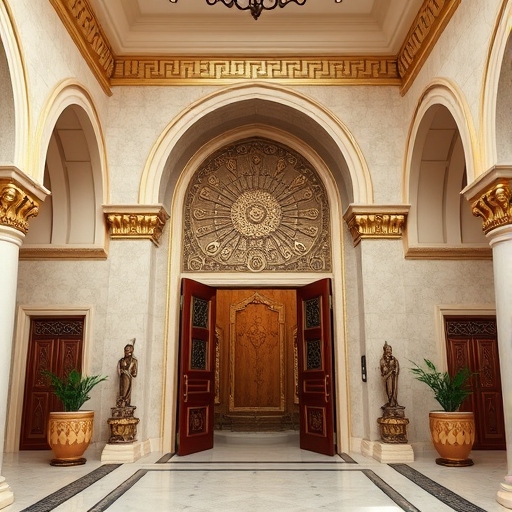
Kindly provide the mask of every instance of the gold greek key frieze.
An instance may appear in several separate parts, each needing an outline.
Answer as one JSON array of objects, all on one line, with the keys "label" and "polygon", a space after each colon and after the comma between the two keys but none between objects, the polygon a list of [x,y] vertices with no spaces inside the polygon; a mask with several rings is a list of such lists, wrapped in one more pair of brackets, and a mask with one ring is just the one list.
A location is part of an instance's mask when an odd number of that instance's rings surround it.
[{"label": "gold greek key frieze", "polygon": [[163,207],[139,206],[134,207],[120,206],[105,206],[104,209],[108,225],[110,229],[110,234],[111,238],[123,238],[150,239],[154,244],[158,246],[164,228],[169,216]]},{"label": "gold greek key frieze", "polygon": [[296,152],[285,146],[266,139],[255,137],[231,144],[217,151],[202,164],[190,182],[186,195],[184,207],[184,245],[183,270],[191,272],[229,271],[233,272],[304,271],[312,272],[329,271],[331,267],[331,246],[327,194],[320,178],[309,162]]},{"label": "gold greek key frieze", "polygon": [[385,205],[381,206],[374,205],[360,206],[353,206],[351,205],[344,216],[353,239],[355,247],[363,238],[384,238],[395,239],[402,238],[409,207],[397,206],[389,206]]},{"label": "gold greek key frieze", "polygon": [[92,8],[89,4],[88,0],[49,0],[61,19],[71,36],[77,46],[94,73],[100,84],[109,95],[110,93],[110,85],[109,80],[114,70],[115,56],[108,40],[100,25]]},{"label": "gold greek key frieze", "polygon": [[512,207],[511,202],[512,192],[508,182],[504,180],[495,185],[489,190],[482,194],[481,197],[472,203],[472,214],[483,219],[483,223],[482,229],[486,234],[496,228],[506,225],[512,224]]},{"label": "gold greek key frieze", "polygon": [[39,212],[39,203],[22,188],[17,185],[11,180],[0,180],[0,225],[11,227],[25,234],[28,232],[29,225],[28,220],[33,217],[37,216]]},{"label": "gold greek key frieze", "polygon": [[397,56],[397,62],[399,75],[403,79],[402,88],[402,95],[406,92],[421,67],[453,14],[462,0],[425,0],[412,25]]},{"label": "gold greek key frieze", "polygon": [[387,85],[400,83],[396,58],[390,57],[319,58],[313,59],[294,58],[272,59],[249,58],[245,59],[217,58],[155,58],[131,56],[117,58],[112,79],[112,85],[143,85],[158,84],[219,83],[219,81],[231,81],[267,79],[297,83],[320,83],[318,84],[352,82],[360,84],[371,83]]}]

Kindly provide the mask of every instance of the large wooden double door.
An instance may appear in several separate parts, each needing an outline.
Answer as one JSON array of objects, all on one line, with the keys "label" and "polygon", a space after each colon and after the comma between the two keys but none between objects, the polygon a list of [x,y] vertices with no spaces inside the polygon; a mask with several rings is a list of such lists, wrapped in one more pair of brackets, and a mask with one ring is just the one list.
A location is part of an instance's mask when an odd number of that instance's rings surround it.
[{"label": "large wooden double door", "polygon": [[[292,400],[294,385],[288,377],[284,383],[281,377],[291,365],[286,362],[286,327],[284,323],[286,304],[279,305],[262,292],[256,290],[231,305],[229,323],[231,330],[224,339],[230,340],[230,350],[237,350],[232,354],[231,363],[241,362],[230,369],[229,397],[231,410],[283,411]],[[215,289],[184,278],[182,285],[182,303],[178,422],[178,454],[183,455],[213,448],[216,360],[216,313],[219,297]],[[335,454],[332,341],[330,280],[327,279],[296,289],[297,357],[297,389],[300,423],[300,448],[330,455]],[[275,379],[261,379],[262,371],[274,375]],[[269,309],[272,314],[262,315],[260,306]],[[231,327],[239,321],[239,326],[234,331]]]}]

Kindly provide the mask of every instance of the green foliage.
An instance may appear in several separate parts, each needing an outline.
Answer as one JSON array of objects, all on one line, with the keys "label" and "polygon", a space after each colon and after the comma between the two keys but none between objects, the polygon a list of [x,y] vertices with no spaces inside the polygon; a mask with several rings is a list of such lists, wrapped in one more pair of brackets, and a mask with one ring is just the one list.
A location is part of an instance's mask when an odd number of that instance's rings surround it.
[{"label": "green foliage", "polygon": [[67,377],[61,378],[47,370],[43,370],[42,374],[50,379],[54,394],[62,401],[65,411],[78,411],[85,402],[90,399],[89,392],[99,383],[107,379],[107,376],[82,376],[75,368],[68,373]]},{"label": "green foliage", "polygon": [[467,367],[461,368],[453,378],[446,372],[439,372],[431,361],[424,359],[427,369],[424,369],[411,361],[416,367],[410,369],[416,379],[426,384],[433,390],[435,398],[445,411],[452,412],[457,411],[462,403],[472,392],[469,386],[469,380],[472,374]]}]

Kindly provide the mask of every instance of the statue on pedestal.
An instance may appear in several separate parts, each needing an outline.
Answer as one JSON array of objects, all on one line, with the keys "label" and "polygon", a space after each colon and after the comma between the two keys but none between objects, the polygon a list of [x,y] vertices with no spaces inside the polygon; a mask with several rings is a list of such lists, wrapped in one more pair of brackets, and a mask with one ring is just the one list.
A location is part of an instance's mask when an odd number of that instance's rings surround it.
[{"label": "statue on pedestal", "polygon": [[132,380],[137,376],[138,368],[138,360],[133,356],[135,341],[135,337],[124,347],[124,356],[118,361],[117,370],[119,377],[119,393],[116,402],[116,407],[111,408],[112,416],[107,422],[110,428],[111,435],[109,439],[109,444],[132,443],[136,441],[136,427],[140,420],[134,417],[134,412],[136,407],[131,405]]},{"label": "statue on pedestal", "polygon": [[399,405],[397,400],[398,388],[398,378],[400,370],[400,366],[398,360],[392,355],[392,346],[385,342],[383,348],[383,354],[380,363],[380,369],[384,384],[388,402],[382,406],[383,412],[383,416],[377,420],[380,428],[381,438],[384,443],[403,444],[407,444],[406,425],[410,422],[405,416],[405,407]]},{"label": "statue on pedestal", "polygon": [[117,368],[119,379],[119,396],[117,400],[117,407],[125,407],[131,405],[131,400],[132,380],[137,376],[138,366],[138,361],[133,355],[135,339],[133,339],[131,343],[126,345],[124,349],[125,356],[119,360]]},{"label": "statue on pedestal", "polygon": [[385,342],[383,349],[383,355],[380,361],[380,369],[385,385],[386,392],[388,400],[384,407],[398,407],[397,396],[398,390],[399,362],[392,354],[392,346]]}]

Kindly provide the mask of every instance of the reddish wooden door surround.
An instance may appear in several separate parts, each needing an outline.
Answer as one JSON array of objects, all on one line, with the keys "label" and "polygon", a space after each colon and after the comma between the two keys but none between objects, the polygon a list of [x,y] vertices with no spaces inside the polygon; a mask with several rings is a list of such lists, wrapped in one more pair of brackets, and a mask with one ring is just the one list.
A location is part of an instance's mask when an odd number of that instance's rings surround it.
[{"label": "reddish wooden door surround", "polygon": [[[215,346],[216,290],[188,279],[182,279],[182,303],[178,414],[178,455],[185,455],[213,448],[214,405],[215,399]],[[299,376],[300,448],[333,456],[335,452],[334,437],[334,399],[330,296],[330,279],[325,279],[297,289],[298,356]]]},{"label": "reddish wooden door surround", "polygon": [[74,368],[81,372],[82,360],[84,323],[84,317],[66,317],[60,318],[44,317],[31,319],[29,344],[27,360],[20,443],[20,450],[36,450],[49,449],[47,442],[47,428],[49,411],[63,411],[62,404],[55,398],[47,379],[41,375],[41,370],[49,370],[62,377]]},{"label": "reddish wooden door surround", "polygon": [[299,374],[300,439],[300,448],[332,456],[335,452],[334,439],[334,414],[332,345],[331,334],[330,279],[324,279],[298,289],[297,294],[297,302],[298,312],[297,316],[298,332]]},{"label": "reddish wooden door surround", "polygon": [[178,455],[185,455],[213,448],[214,405],[215,393],[215,320],[216,290],[197,282],[187,279],[182,280],[182,307],[181,330],[179,398],[178,420],[179,424],[178,439]]},{"label": "reddish wooden door surround", "polygon": [[496,322],[495,318],[445,317],[445,327],[447,347],[448,370],[452,375],[465,366],[477,374],[472,379],[473,394],[462,404],[461,411],[473,411],[475,416],[476,436],[474,449],[506,449],[503,406],[501,386]]}]

